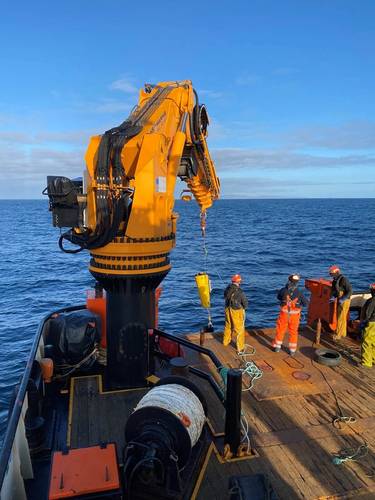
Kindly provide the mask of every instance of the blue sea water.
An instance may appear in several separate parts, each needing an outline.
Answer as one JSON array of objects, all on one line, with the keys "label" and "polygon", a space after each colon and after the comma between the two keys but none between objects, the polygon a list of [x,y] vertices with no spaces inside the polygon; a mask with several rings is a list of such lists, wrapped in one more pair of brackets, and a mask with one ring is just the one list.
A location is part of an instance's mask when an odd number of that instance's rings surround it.
[{"label": "blue sea water", "polygon": [[[220,330],[223,326],[223,290],[233,273],[240,273],[243,277],[243,286],[250,303],[247,319],[247,326],[272,326],[277,315],[276,290],[285,284],[288,274],[299,272],[304,277],[326,277],[328,265],[339,264],[350,279],[355,290],[363,290],[375,280],[374,249],[375,219],[375,199],[315,200],[219,200],[209,212],[207,224],[207,269],[213,282],[212,312],[215,329]],[[60,251],[57,244],[59,232],[52,227],[48,204],[46,200],[10,201],[1,200],[0,205],[0,343],[0,440],[5,430],[8,401],[13,387],[21,376],[37,326],[42,317],[51,311],[65,306],[85,302],[85,291],[94,284],[88,269],[89,254],[66,255]],[[174,209],[180,214],[177,236],[177,245],[172,254],[172,270],[162,284],[163,290],[160,302],[160,327],[166,331],[179,333],[197,331],[206,323],[207,313],[200,307],[193,276],[206,268],[199,223],[199,211],[195,203],[185,203],[178,201]]]}]

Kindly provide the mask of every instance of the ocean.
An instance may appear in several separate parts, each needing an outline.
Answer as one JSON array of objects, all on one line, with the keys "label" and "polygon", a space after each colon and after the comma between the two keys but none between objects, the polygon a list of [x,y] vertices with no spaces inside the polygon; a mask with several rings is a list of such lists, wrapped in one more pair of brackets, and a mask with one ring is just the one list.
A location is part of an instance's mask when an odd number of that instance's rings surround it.
[{"label": "ocean", "polygon": [[[339,264],[352,283],[354,290],[365,290],[375,280],[374,249],[375,219],[375,199],[303,199],[297,200],[220,200],[208,211],[206,244],[208,252],[206,260],[200,233],[199,211],[195,202],[176,201],[175,211],[179,213],[177,245],[172,254],[172,270],[163,282],[159,310],[160,328],[175,333],[198,331],[207,323],[207,313],[200,306],[194,279],[195,274],[207,269],[212,281],[212,315],[215,329],[219,331],[223,329],[223,291],[233,274],[238,273],[243,276],[243,287],[249,300],[246,326],[273,326],[278,312],[276,293],[285,283],[289,274],[299,272],[303,278],[326,277],[330,264]],[[56,245],[60,231],[52,226],[47,200],[0,200],[0,343],[0,440],[3,435],[6,425],[8,403],[12,389],[22,374],[38,324],[42,317],[51,311],[68,305],[84,303],[87,289],[95,283],[88,271],[89,255],[85,252],[75,255],[63,254]]]}]

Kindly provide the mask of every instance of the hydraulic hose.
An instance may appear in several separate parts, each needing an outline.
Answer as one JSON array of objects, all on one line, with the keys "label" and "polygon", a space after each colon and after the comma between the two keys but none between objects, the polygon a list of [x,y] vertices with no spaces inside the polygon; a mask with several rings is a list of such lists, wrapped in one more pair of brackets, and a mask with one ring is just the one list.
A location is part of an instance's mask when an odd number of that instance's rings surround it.
[{"label": "hydraulic hose", "polygon": [[[128,193],[119,199],[114,201],[112,197],[112,202],[114,202],[114,206],[112,218],[112,221],[107,224],[101,221],[95,232],[91,236],[82,234],[82,235],[76,234],[71,230],[61,235],[59,241],[59,248],[66,253],[77,253],[84,249],[90,250],[104,246],[114,239],[117,234],[125,212],[125,199],[128,199]],[[64,239],[80,247],[79,249],[67,249],[63,247],[63,241]],[[107,210],[106,219],[111,219],[110,214],[108,211],[108,199],[105,203]]]}]

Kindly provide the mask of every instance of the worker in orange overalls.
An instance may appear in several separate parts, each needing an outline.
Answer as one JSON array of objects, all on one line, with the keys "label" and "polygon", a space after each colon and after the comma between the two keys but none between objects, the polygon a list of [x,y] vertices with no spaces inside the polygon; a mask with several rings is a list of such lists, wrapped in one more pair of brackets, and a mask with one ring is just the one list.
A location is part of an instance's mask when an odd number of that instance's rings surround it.
[{"label": "worker in orange overalls", "polygon": [[280,302],[280,312],[276,324],[276,335],[273,341],[272,345],[275,352],[280,352],[286,330],[289,329],[289,347],[288,351],[291,356],[293,356],[297,350],[298,336],[298,331],[300,320],[302,307],[308,305],[308,301],[303,294],[298,288],[300,277],[297,273],[289,276],[287,284],[279,291],[277,297]]}]

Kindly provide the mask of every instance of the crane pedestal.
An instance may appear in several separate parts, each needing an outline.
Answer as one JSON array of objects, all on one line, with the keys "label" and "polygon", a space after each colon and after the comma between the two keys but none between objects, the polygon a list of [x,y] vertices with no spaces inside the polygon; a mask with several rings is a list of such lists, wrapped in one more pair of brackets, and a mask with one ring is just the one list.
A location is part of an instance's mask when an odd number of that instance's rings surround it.
[{"label": "crane pedestal", "polygon": [[105,289],[107,293],[106,317],[107,321],[106,329],[107,333],[107,365],[106,374],[107,384],[114,389],[141,387],[145,385],[145,380],[153,370],[153,360],[150,354],[150,339],[148,331],[156,327],[155,290],[166,274],[138,277],[127,277],[123,278],[95,275],[95,277]]}]

